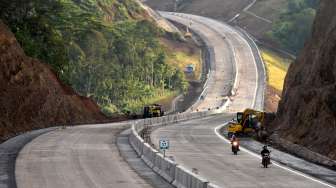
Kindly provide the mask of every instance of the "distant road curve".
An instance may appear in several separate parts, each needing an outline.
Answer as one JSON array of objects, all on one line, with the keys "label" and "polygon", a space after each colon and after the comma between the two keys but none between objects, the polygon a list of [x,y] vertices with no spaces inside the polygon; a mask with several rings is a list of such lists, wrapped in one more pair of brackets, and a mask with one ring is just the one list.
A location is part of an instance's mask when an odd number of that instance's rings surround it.
[{"label": "distant road curve", "polygon": [[265,71],[262,64],[261,66],[257,64],[256,58],[249,43],[245,40],[241,34],[231,27],[218,21],[208,18],[189,14],[165,12],[160,12],[160,14],[168,19],[181,24],[190,26],[190,28],[201,36],[206,42],[209,47],[213,49],[213,54],[214,59],[211,60],[211,73],[207,85],[203,100],[198,102],[198,106],[193,107],[199,110],[215,109],[222,106],[228,99],[229,101],[225,110],[227,112],[235,112],[244,110],[246,108],[254,108],[259,110],[263,110],[263,105],[266,77]]},{"label": "distant road curve", "polygon": [[[199,119],[182,122],[169,126],[165,126],[154,130],[151,135],[152,142],[158,147],[159,140],[163,137],[170,140],[170,149],[165,153],[169,156],[173,156],[175,161],[190,170],[197,169],[198,174],[220,187],[231,188],[243,187],[250,188],[270,187],[283,188],[307,188],[329,187],[334,188],[334,186],[306,175],[278,165],[273,165],[268,169],[261,168],[260,159],[243,149],[237,156],[232,155],[230,144],[219,136],[216,130],[226,122],[230,121],[234,116],[232,112],[236,112],[246,108],[259,107],[256,109],[262,109],[263,101],[259,98],[263,96],[264,89],[257,89],[264,86],[265,79],[259,79],[266,75],[257,65],[249,44],[237,31],[222,23],[208,18],[192,15],[176,13],[160,13],[165,17],[176,22],[186,25],[190,25],[193,30],[202,36],[206,37],[211,46],[214,48],[215,61],[215,73],[212,81],[210,77],[208,93],[204,99],[200,102],[199,107],[213,107],[218,105],[219,101],[216,99],[228,91],[223,90],[224,83],[230,83],[228,79],[235,75],[235,80],[233,86],[235,92],[228,107],[224,110],[226,113]],[[231,71],[223,70],[224,72],[218,71],[221,66],[227,67]],[[232,63],[236,65],[234,70]]]}]

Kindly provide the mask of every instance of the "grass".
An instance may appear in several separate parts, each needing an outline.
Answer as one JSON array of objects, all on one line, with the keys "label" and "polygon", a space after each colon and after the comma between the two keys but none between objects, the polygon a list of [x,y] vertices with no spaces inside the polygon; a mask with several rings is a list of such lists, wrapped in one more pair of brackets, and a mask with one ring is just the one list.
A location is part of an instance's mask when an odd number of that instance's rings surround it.
[{"label": "grass", "polygon": [[172,91],[166,90],[162,92],[158,90],[157,91],[155,96],[145,98],[141,100],[135,100],[130,99],[126,101],[127,105],[127,108],[122,111],[116,106],[112,104],[104,105],[106,106],[101,106],[101,108],[104,114],[111,117],[116,114],[123,114],[127,110],[133,113],[134,112],[141,115],[144,104],[155,104],[155,103],[163,105],[166,110],[171,107],[171,101],[180,93],[177,91]]},{"label": "grass", "polygon": [[291,59],[286,58],[282,57],[275,53],[265,49],[262,49],[261,54],[264,61],[266,65],[266,68],[268,76],[268,84],[272,87],[280,91],[282,91],[286,74],[287,74],[288,68],[290,64],[293,60]]},{"label": "grass", "polygon": [[167,54],[167,63],[175,67],[177,67],[180,71],[184,72],[187,66],[187,65],[191,64],[193,65],[195,69],[193,73],[194,74],[189,74],[185,73],[186,79],[189,81],[200,80],[200,79],[202,72],[202,70],[201,49],[195,46],[195,44],[191,44],[190,42],[184,42],[172,40],[168,40],[163,38],[161,38],[161,44],[165,47]]},{"label": "grass", "polygon": [[202,69],[201,64],[200,58],[200,54],[195,53],[193,54],[188,54],[184,52],[175,52],[171,54],[170,53],[169,60],[168,64],[169,63],[177,67],[182,71],[184,71],[187,66],[191,64],[194,65],[195,69],[193,74],[192,75],[186,74],[187,81],[188,80],[197,80],[200,78]]},{"label": "grass", "polygon": [[163,94],[162,92],[156,93],[158,94],[154,96],[149,98],[145,98],[144,100],[132,100],[132,99],[127,101],[129,110],[132,112],[134,112],[141,113],[144,104],[152,104],[156,103],[164,105],[164,106],[169,105],[169,104],[178,94],[178,92],[177,91],[173,91],[165,90],[165,91]]}]

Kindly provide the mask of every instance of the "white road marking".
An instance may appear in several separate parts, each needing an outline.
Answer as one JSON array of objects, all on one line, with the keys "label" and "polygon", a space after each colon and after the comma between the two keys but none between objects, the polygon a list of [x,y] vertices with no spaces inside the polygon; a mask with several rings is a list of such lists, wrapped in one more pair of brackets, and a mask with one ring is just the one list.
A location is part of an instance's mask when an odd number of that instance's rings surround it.
[{"label": "white road marking", "polygon": [[[273,161],[272,160],[272,164],[278,167],[305,178],[321,184],[328,187],[332,188],[336,188],[336,187],[323,181],[322,181],[310,176],[298,171],[291,169],[287,167],[285,167]],[[226,124],[222,124],[216,127],[215,127],[214,131],[217,136],[224,141],[229,144],[231,144],[231,142],[219,133],[219,129],[228,124],[229,123],[224,123]],[[259,159],[261,159],[261,156],[245,148],[241,147],[240,148],[241,150]]]}]

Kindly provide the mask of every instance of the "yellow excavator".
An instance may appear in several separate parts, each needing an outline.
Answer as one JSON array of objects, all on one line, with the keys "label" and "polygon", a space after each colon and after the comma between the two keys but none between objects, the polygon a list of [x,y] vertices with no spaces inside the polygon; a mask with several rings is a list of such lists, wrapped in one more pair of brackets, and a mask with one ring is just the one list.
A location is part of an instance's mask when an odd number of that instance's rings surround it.
[{"label": "yellow excavator", "polygon": [[164,115],[164,112],[161,105],[159,104],[153,104],[151,105],[145,106],[143,112],[143,118],[145,118],[160,117]]},{"label": "yellow excavator", "polygon": [[263,112],[251,109],[247,109],[243,111],[245,112],[238,112],[237,115],[236,120],[232,120],[229,124],[227,129],[228,131],[228,136],[230,139],[234,133],[235,135],[236,136],[246,136],[256,135],[257,137],[261,137],[262,132],[261,132],[264,128],[264,126],[265,112]]}]

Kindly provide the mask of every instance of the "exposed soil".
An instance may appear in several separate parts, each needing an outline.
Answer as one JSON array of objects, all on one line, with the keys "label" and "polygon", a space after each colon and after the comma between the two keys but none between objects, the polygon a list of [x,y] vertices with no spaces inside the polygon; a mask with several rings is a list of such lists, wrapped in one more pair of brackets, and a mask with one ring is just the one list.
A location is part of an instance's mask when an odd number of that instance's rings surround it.
[{"label": "exposed soil", "polygon": [[276,120],[272,125],[276,125],[273,129],[279,129],[279,136],[293,143],[298,144],[318,153],[325,155],[332,159],[336,160],[336,74],[336,16],[334,8],[336,5],[336,1],[321,0],[321,2],[314,25],[312,38],[306,44],[304,49],[295,63],[291,64],[285,82],[284,90],[282,94],[282,99],[280,102]]},{"label": "exposed soil", "polygon": [[45,127],[68,124],[78,124],[104,122],[108,120],[100,111],[98,106],[90,99],[78,95],[69,87],[60,82],[56,75],[48,65],[41,63],[37,60],[26,56],[24,52],[17,42],[14,36],[0,20],[0,105],[0,141],[4,141],[10,137],[22,132]]},{"label": "exposed soil", "polygon": [[280,91],[269,85],[268,85],[266,89],[266,93],[265,100],[266,98],[265,105],[265,111],[268,113],[273,113],[277,112],[278,106],[279,100],[280,102],[281,91]]}]

